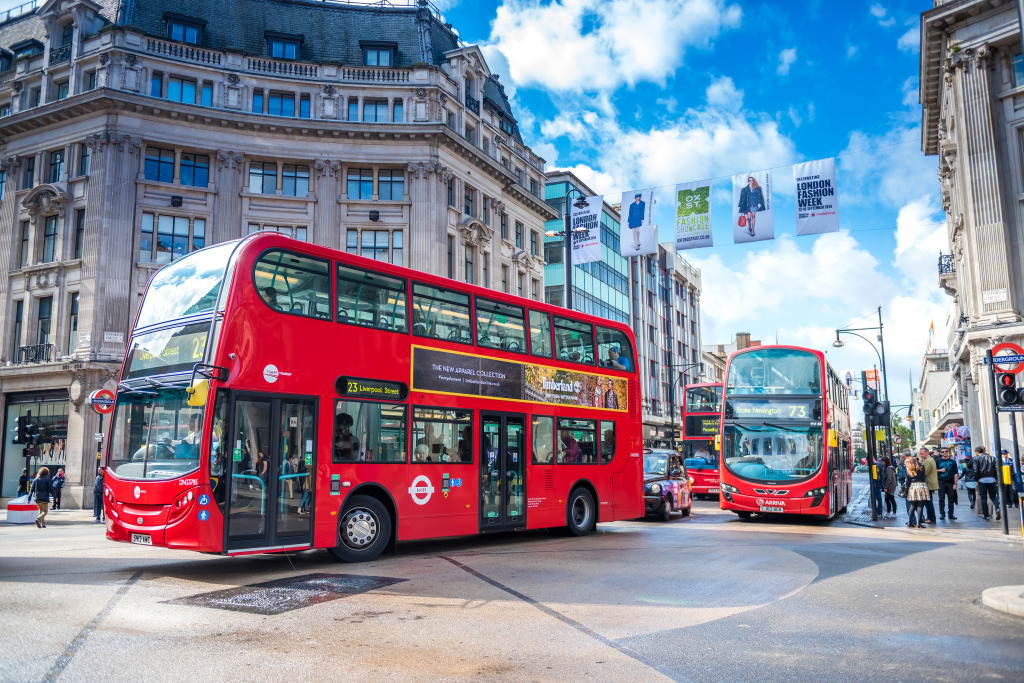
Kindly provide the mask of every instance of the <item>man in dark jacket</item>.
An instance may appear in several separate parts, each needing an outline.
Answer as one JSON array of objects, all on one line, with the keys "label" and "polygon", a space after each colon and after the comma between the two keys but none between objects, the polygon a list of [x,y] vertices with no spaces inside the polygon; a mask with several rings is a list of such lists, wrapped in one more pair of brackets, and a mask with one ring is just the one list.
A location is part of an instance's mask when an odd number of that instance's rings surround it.
[{"label": "man in dark jacket", "polygon": [[954,513],[954,502],[958,473],[957,463],[952,458],[948,447],[942,447],[940,451],[941,459],[936,463],[938,476],[939,492],[939,511],[940,519],[945,519],[948,499],[948,516],[950,520],[956,520]]},{"label": "man in dark jacket", "polygon": [[997,484],[999,469],[997,461],[992,455],[988,454],[982,445],[975,449],[976,454],[973,461],[977,479],[977,493],[980,498],[980,506],[984,520],[990,520],[990,515],[988,505],[990,499],[993,503],[996,519],[1000,519]]},{"label": "man in dark jacket", "polygon": [[105,523],[103,500],[104,482],[104,467],[100,466],[97,471],[97,475],[94,485],[94,524]]},{"label": "man in dark jacket", "polygon": [[52,480],[53,494],[53,510],[57,510],[61,509],[61,504],[62,490],[66,482],[65,476],[63,468],[59,468],[56,474]]}]

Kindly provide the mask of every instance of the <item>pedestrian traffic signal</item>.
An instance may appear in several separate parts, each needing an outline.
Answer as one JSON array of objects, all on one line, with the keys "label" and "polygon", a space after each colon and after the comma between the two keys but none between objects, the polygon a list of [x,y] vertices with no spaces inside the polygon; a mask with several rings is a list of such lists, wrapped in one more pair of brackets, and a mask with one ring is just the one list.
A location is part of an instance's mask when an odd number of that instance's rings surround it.
[{"label": "pedestrian traffic signal", "polygon": [[1016,373],[1000,372],[996,376],[997,392],[999,405],[1004,406],[1018,405],[1020,402],[1020,396],[1016,384]]},{"label": "pedestrian traffic signal", "polygon": [[863,405],[863,409],[866,416],[874,416],[875,412],[875,407],[878,402],[878,396],[877,392],[874,388],[868,387],[862,392]]},{"label": "pedestrian traffic signal", "polygon": [[27,431],[28,422],[26,416],[19,416],[17,419],[17,433],[13,444],[26,444],[28,441],[28,429]]}]

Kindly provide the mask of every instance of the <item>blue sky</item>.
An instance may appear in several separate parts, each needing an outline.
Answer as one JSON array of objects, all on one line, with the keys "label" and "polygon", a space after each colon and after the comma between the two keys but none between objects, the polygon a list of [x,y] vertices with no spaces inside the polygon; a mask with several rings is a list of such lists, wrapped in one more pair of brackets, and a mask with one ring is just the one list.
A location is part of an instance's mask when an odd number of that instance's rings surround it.
[{"label": "blue sky", "polygon": [[[660,199],[655,215],[663,242],[672,239],[672,186],[681,182],[715,177],[713,217],[715,247],[681,252],[703,271],[704,343],[728,342],[737,331],[749,331],[756,338],[828,349],[830,361],[838,370],[869,368],[878,358],[866,342],[847,336],[844,350],[831,348],[835,327],[873,324],[876,306],[882,306],[891,397],[894,403],[909,402],[908,375],[917,383],[931,321],[938,331],[934,344],[943,348],[948,299],[937,287],[936,256],[947,245],[936,177],[937,159],[922,155],[917,87],[919,68],[919,16],[932,2],[739,2],[728,0],[509,0],[493,3],[448,1],[443,10],[466,42],[483,46],[489,65],[510,92],[525,140],[554,168],[571,168],[598,192],[616,198],[621,191],[658,186]],[[796,238],[791,163],[836,155],[841,233]],[[731,174],[774,167],[776,241],[732,245]]]}]

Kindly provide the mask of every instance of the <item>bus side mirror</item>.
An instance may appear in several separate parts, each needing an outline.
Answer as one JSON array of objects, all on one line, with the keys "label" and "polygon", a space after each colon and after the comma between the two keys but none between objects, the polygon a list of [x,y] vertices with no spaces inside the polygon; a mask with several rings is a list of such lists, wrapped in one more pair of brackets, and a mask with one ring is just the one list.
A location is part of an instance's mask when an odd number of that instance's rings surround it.
[{"label": "bus side mirror", "polygon": [[187,404],[192,407],[204,407],[207,402],[209,383],[209,379],[199,379],[193,381],[192,385],[186,388],[186,392],[188,395]]},{"label": "bus side mirror", "polygon": [[715,450],[719,452],[721,451],[721,435],[716,435],[715,437],[714,446]]}]

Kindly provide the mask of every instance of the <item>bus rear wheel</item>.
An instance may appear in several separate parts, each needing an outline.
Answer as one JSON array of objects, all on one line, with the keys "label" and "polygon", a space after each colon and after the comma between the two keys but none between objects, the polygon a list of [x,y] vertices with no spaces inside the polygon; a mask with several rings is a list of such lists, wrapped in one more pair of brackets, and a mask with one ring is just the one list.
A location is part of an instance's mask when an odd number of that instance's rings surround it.
[{"label": "bus rear wheel", "polygon": [[387,546],[390,540],[392,531],[392,521],[389,512],[381,502],[370,496],[355,495],[347,504],[340,516],[337,546],[329,550],[337,559],[347,562],[363,562],[372,560],[379,556]]},{"label": "bus rear wheel", "polygon": [[575,536],[585,536],[593,530],[596,524],[596,507],[594,499],[590,492],[584,488],[576,488],[570,494],[567,506],[567,526],[571,534]]}]

